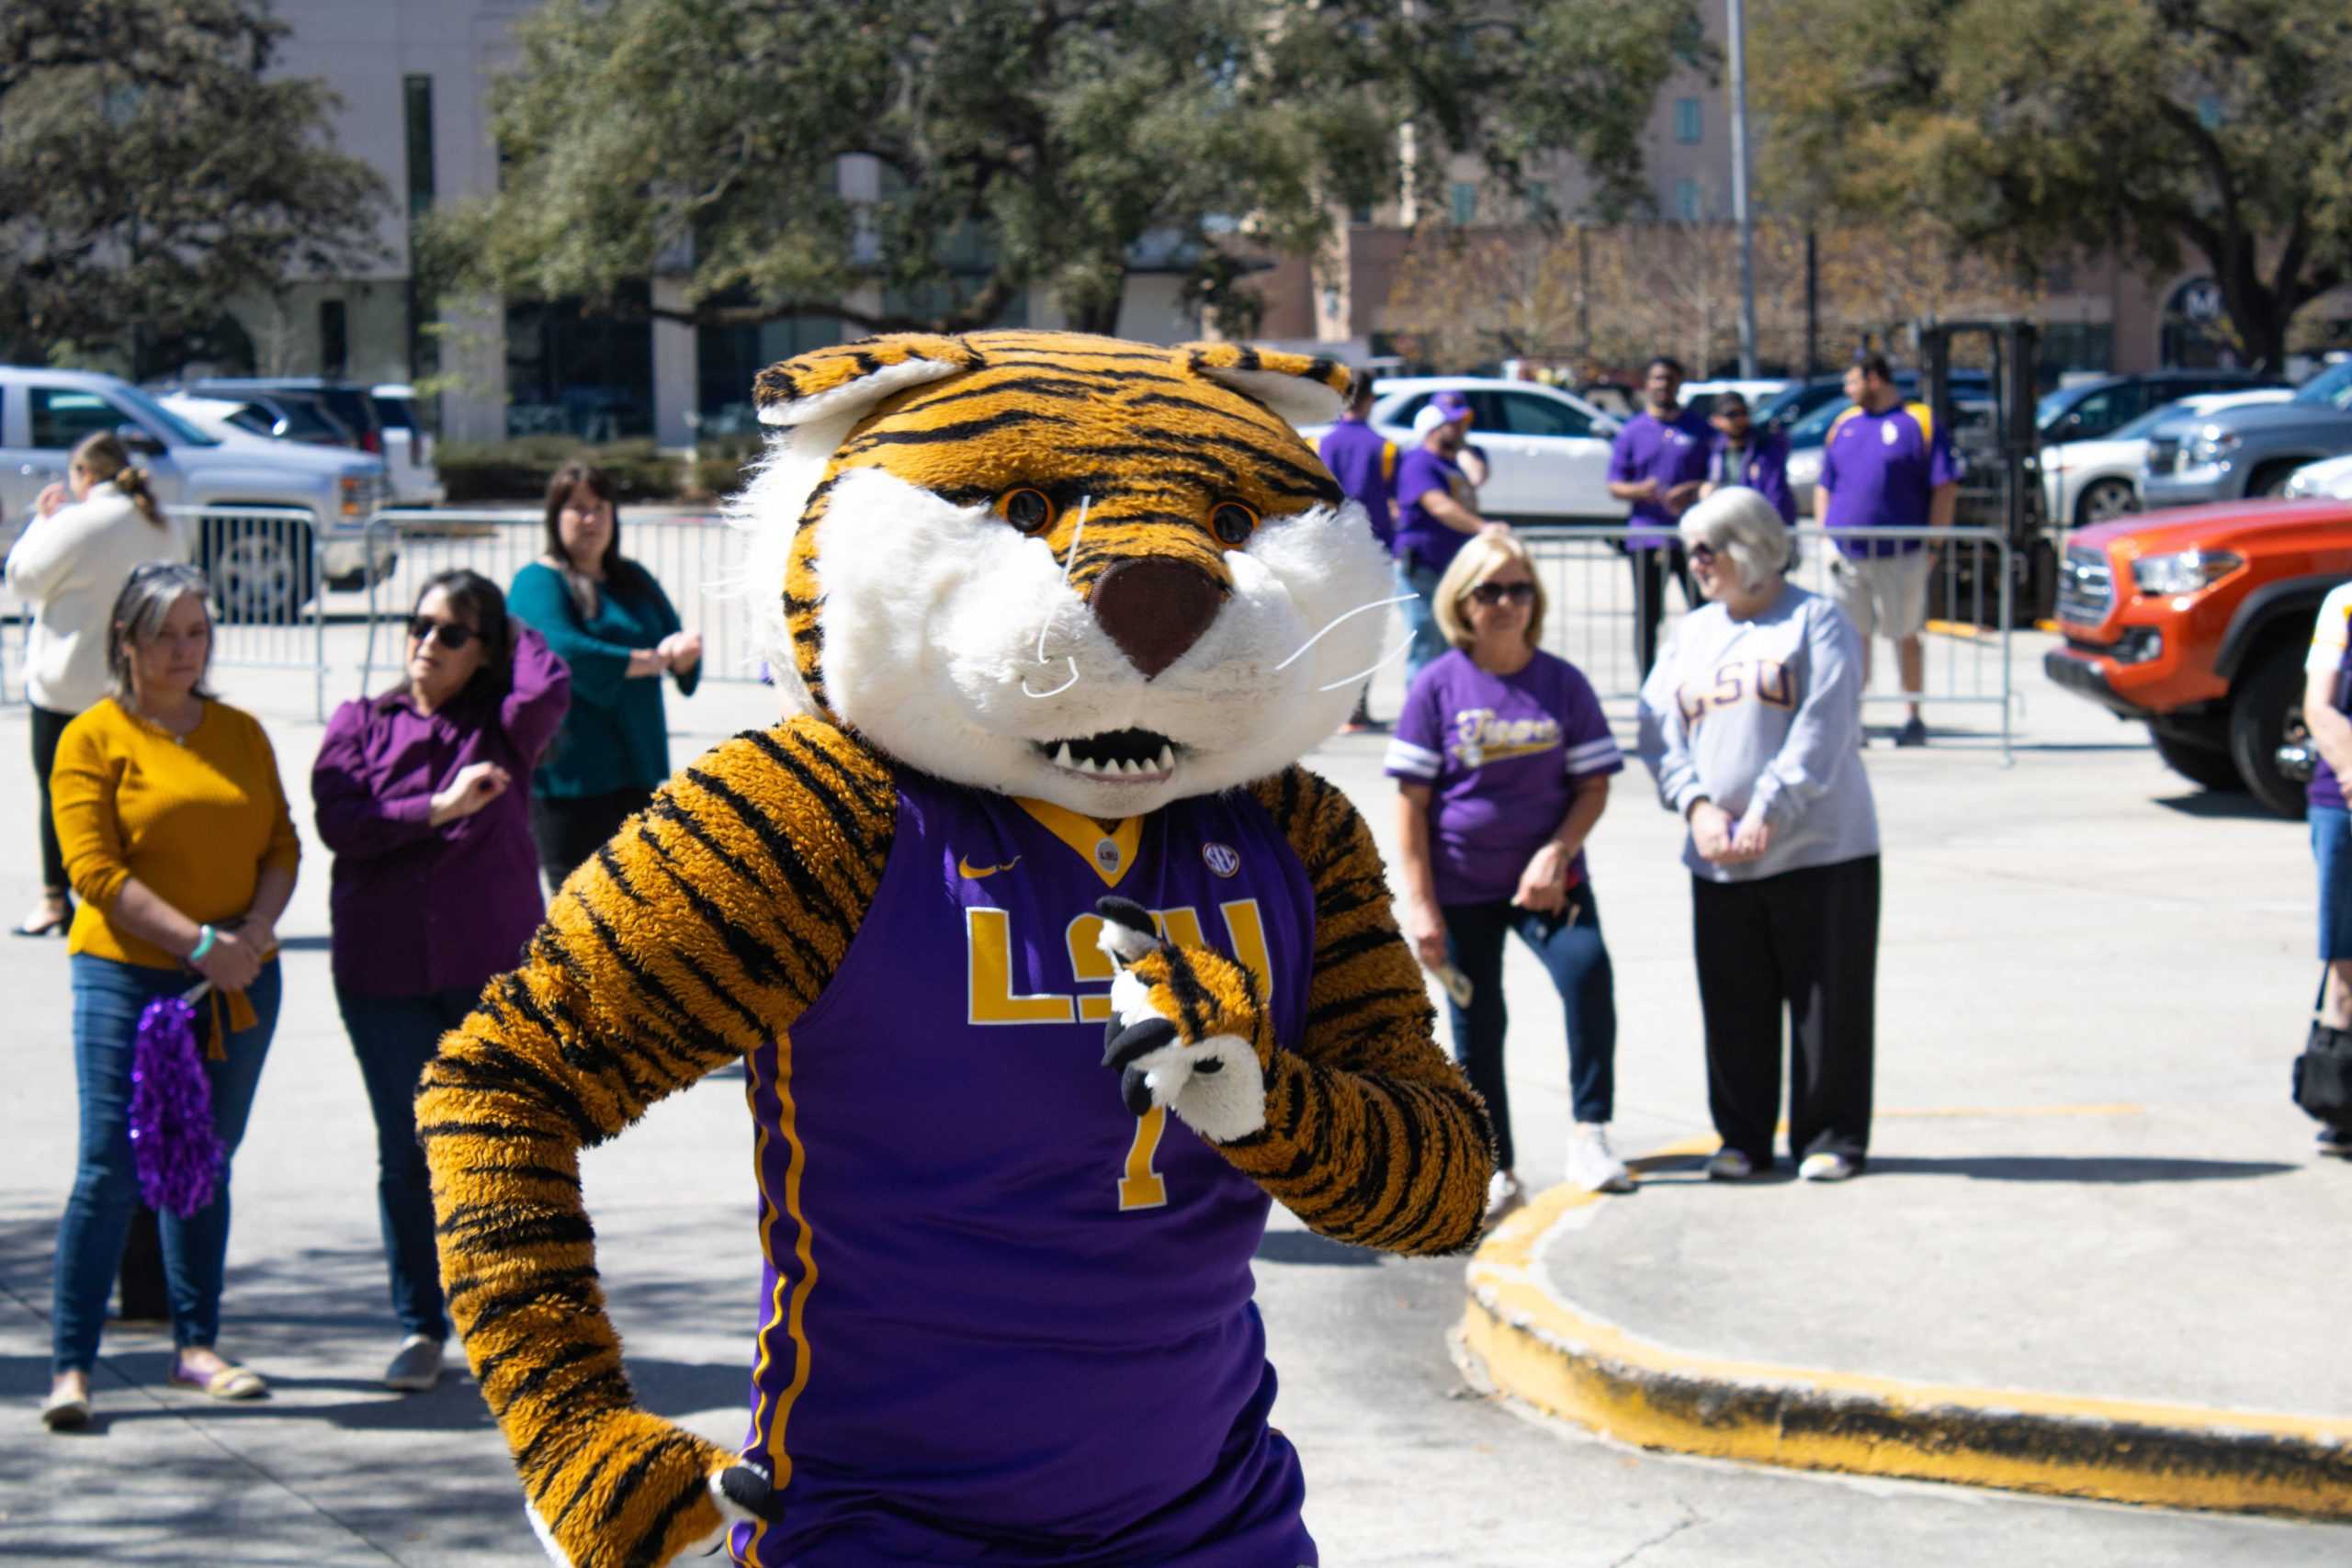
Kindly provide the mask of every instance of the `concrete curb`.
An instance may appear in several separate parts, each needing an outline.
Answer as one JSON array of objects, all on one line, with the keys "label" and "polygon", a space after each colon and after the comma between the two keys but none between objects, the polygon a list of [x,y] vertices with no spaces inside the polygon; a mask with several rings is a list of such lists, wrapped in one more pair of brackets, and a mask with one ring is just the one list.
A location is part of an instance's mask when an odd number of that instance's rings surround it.
[{"label": "concrete curb", "polygon": [[[2188,1405],[1939,1384],[1866,1374],[1741,1361],[1661,1347],[1575,1306],[1547,1276],[1543,1255],[1556,1233],[1587,1222],[1595,1195],[1563,1187],[1545,1191],[1498,1227],[1472,1258],[1462,1339],[1502,1393],[1634,1446],[1721,1459],[2167,1506],[2352,1520],[2352,1422]],[[1713,1138],[1675,1146],[1635,1163],[1636,1169],[1714,1149]]]}]

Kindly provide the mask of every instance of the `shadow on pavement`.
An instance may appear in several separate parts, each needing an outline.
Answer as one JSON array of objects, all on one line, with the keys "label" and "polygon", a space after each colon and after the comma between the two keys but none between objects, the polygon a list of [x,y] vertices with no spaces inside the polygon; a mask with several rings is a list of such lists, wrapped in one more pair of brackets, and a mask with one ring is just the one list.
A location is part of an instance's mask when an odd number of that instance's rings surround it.
[{"label": "shadow on pavement", "polygon": [[2260,804],[2249,794],[2227,791],[2201,791],[2179,795],[2155,798],[2153,803],[2181,815],[2199,818],[2257,820],[2285,824],[2290,820]]},{"label": "shadow on pavement", "polygon": [[1993,1156],[1931,1158],[1872,1156],[1867,1167],[1870,1179],[1888,1176],[1956,1176],[1973,1180],[2121,1184],[2239,1179],[2282,1175],[2301,1168],[2298,1164],[2095,1156]]},{"label": "shadow on pavement", "polygon": [[1284,1230],[1266,1232],[1256,1251],[1257,1261],[1313,1266],[1358,1267],[1379,1267],[1381,1255],[1372,1250],[1332,1240],[1311,1232]]}]

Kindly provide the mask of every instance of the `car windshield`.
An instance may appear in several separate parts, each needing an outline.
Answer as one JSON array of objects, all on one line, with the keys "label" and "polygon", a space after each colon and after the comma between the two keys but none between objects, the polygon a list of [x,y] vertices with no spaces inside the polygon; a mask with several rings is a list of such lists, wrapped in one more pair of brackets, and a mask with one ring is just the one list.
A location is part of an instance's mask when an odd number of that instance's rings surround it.
[{"label": "car windshield", "polygon": [[2196,404],[2189,400],[2185,400],[2161,405],[2118,428],[2102,439],[2120,441],[2143,439],[2151,435],[2159,423],[2196,412]]},{"label": "car windshield", "polygon": [[1853,406],[1850,400],[1840,395],[1825,403],[1795,423],[1789,431],[1790,445],[1793,448],[1821,446],[1825,443],[1829,427],[1838,416]]},{"label": "car windshield", "polygon": [[205,432],[164,407],[141,390],[128,385],[110,389],[109,395],[119,403],[127,406],[153,426],[164,432],[172,444],[209,447],[221,444],[220,438]]},{"label": "car windshield", "polygon": [[2081,391],[2076,388],[2066,388],[2044,395],[2036,405],[2036,428],[2046,430],[2070,408]]},{"label": "car windshield", "polygon": [[2316,405],[2341,410],[2352,404],[2352,361],[2335,365],[2298,389],[2291,400],[2299,404]]}]

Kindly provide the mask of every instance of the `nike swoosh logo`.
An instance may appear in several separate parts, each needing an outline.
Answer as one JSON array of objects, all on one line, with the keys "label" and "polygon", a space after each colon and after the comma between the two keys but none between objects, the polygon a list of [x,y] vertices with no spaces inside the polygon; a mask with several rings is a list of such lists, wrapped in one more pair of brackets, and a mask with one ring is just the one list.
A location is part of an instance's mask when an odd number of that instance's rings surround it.
[{"label": "nike swoosh logo", "polygon": [[967,858],[959,858],[957,868],[960,875],[967,879],[976,880],[983,879],[997,873],[1009,870],[1019,863],[1021,856],[1015,856],[1012,860],[1001,864],[984,867],[974,867]]}]

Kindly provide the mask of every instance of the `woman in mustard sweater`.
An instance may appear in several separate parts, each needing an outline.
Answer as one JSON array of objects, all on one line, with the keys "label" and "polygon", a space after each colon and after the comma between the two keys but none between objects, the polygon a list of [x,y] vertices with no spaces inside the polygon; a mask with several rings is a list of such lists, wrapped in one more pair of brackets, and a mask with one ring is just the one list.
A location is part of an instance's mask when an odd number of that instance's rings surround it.
[{"label": "woman in mustard sweater", "polygon": [[80,901],[70,932],[81,1122],[79,1170],[58,1235],[51,1393],[41,1414],[53,1429],[83,1425],[89,1417],[89,1382],[115,1267],[139,1193],[129,1128],[137,1019],[149,1000],[187,992],[200,976],[213,987],[198,1009],[214,1126],[226,1156],[212,1202],[187,1219],[162,1216],[162,1235],[175,1346],[170,1381],[223,1399],[260,1396],[263,1380],[215,1351],[229,1218],[229,1174],[277,1021],[280,991],[275,926],[294,888],[299,848],[270,743],[254,717],[217,701],[203,687],[213,639],[203,573],[189,565],[153,563],[135,569],[114,604],[105,644],[112,693],[66,727],[51,778],[51,801],[69,879]]}]

